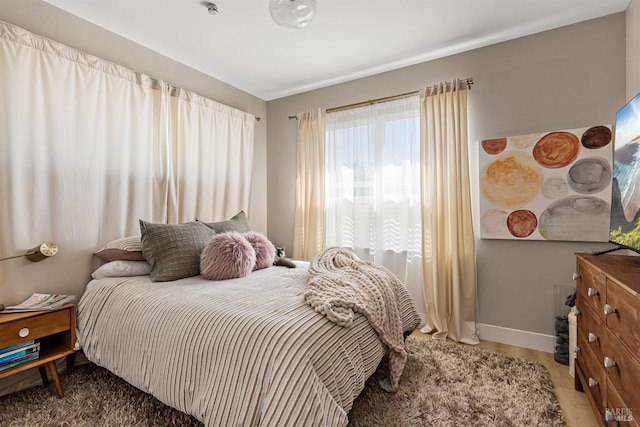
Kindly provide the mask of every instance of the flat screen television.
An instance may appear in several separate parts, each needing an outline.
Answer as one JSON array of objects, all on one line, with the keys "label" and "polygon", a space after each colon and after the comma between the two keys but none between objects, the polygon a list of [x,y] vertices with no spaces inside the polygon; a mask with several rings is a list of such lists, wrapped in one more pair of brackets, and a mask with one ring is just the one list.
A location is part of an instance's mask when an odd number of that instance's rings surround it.
[{"label": "flat screen television", "polygon": [[612,196],[609,241],[619,246],[615,250],[619,248],[630,249],[640,253],[640,92],[616,113],[615,121]]}]

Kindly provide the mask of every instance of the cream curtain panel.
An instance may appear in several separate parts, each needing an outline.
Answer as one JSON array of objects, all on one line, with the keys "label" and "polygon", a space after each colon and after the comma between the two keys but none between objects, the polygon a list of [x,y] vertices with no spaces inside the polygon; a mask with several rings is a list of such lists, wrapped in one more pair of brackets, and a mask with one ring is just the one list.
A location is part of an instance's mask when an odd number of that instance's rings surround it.
[{"label": "cream curtain panel", "polygon": [[468,344],[478,344],[475,320],[476,267],[469,178],[467,115],[467,87],[465,82],[457,80],[420,90],[421,116],[421,180],[423,237],[422,242],[424,299],[428,319],[421,332],[433,333],[433,338],[443,340],[447,337]]},{"label": "cream curtain panel", "polygon": [[298,124],[296,199],[293,258],[303,260],[310,260],[324,248],[325,232],[325,110],[320,109],[297,114]]},{"label": "cream curtain panel", "polygon": [[0,263],[0,302],[18,303],[33,292],[48,292],[81,294],[97,262],[91,254],[109,240],[139,233],[138,218],[156,222],[176,222],[196,219],[213,220],[222,219],[248,208],[251,174],[254,116],[230,108],[31,33],[10,24],[0,23],[0,256],[16,255],[44,241],[55,241],[61,249],[54,261],[40,263],[37,268],[27,268],[28,261],[17,259]]},{"label": "cream curtain panel", "polygon": [[230,218],[242,209],[248,211],[250,198],[255,117],[248,114],[176,87],[170,98],[173,116],[170,125],[174,132],[171,145],[173,152],[173,171],[174,175],[171,200],[176,200],[169,204],[168,219],[170,223],[193,221],[194,218],[212,221]]}]

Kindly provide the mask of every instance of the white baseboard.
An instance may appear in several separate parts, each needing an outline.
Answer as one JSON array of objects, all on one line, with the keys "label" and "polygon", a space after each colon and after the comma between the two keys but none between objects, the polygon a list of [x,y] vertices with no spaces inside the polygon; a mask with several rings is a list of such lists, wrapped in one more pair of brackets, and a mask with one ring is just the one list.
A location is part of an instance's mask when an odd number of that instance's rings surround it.
[{"label": "white baseboard", "polygon": [[481,340],[489,341],[506,344],[551,353],[555,352],[556,337],[552,335],[548,335],[508,328],[485,324],[478,324],[479,336]]}]

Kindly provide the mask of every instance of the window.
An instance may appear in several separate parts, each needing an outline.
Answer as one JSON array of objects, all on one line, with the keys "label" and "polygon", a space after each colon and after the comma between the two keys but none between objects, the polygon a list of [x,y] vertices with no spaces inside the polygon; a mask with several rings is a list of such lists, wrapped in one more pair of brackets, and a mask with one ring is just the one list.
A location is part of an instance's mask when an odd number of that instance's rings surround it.
[{"label": "window", "polygon": [[325,189],[326,229],[326,245],[351,248],[362,258],[378,261],[381,254],[391,252],[412,256],[421,254],[420,179],[420,131],[419,102],[418,95],[368,106],[328,113],[326,119]]}]

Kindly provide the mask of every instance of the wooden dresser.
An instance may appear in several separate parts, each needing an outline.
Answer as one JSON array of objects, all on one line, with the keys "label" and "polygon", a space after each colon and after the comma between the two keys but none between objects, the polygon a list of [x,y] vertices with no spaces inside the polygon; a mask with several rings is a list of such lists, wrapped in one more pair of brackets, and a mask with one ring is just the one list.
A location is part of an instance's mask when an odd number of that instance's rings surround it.
[{"label": "wooden dresser", "polygon": [[577,271],[575,276],[577,288],[576,305],[578,312],[577,318],[576,363],[575,388],[586,393],[597,418],[602,425],[640,426],[640,257],[632,256],[577,254]]}]

